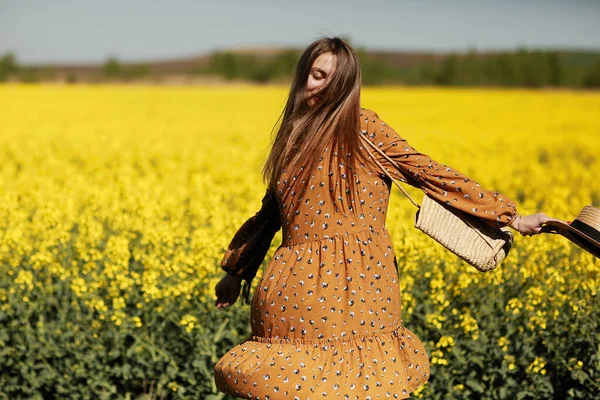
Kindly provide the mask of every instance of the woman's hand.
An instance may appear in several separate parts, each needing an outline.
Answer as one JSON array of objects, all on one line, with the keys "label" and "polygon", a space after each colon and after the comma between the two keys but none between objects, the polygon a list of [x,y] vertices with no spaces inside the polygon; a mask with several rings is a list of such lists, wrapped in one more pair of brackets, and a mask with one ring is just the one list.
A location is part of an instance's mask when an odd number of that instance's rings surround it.
[{"label": "woman's hand", "polygon": [[241,289],[241,284],[242,278],[234,275],[227,274],[219,281],[215,287],[215,292],[217,299],[215,303],[218,308],[222,308],[227,307],[235,303],[239,296]]},{"label": "woman's hand", "polygon": [[530,236],[541,233],[542,230],[542,226],[548,222],[552,221],[565,222],[557,219],[552,218],[541,212],[534,214],[525,216],[519,215],[509,226],[519,232],[524,236]]}]

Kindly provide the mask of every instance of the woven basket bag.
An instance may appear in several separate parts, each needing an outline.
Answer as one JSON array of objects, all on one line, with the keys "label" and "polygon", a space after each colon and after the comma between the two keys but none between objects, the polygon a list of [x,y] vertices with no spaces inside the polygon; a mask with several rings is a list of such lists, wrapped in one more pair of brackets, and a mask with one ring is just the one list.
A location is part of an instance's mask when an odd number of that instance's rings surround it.
[{"label": "woven basket bag", "polygon": [[432,238],[453,253],[480,271],[485,272],[495,269],[508,254],[512,246],[513,240],[513,234],[507,227],[501,228],[489,226],[480,219],[441,203],[426,194],[420,206],[410,196],[377,160],[369,150],[369,146],[375,149],[395,167],[400,170],[396,163],[373,143],[364,137],[360,135],[372,159],[386,176],[401,190],[418,209],[415,218],[414,226]]}]

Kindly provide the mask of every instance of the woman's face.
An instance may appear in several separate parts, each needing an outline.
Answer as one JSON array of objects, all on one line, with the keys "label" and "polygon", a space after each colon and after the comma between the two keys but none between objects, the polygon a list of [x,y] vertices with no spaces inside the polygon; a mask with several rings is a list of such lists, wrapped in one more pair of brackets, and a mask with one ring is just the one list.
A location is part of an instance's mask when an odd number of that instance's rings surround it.
[{"label": "woman's face", "polygon": [[314,61],[311,68],[308,79],[306,89],[308,97],[309,97],[308,104],[311,107],[320,100],[318,94],[322,87],[326,85],[335,71],[335,56],[330,52],[326,52],[318,56]]}]

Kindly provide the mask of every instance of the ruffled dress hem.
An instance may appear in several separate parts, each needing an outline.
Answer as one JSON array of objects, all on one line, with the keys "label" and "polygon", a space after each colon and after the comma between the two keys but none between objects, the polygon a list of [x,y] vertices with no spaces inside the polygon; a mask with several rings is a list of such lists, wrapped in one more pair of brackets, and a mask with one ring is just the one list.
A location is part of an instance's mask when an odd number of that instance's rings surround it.
[{"label": "ruffled dress hem", "polygon": [[[305,339],[267,338],[253,335],[229,351],[215,366],[215,381],[219,390],[231,395],[254,400],[301,399],[328,397],[347,399],[406,399],[411,393],[428,380],[430,374],[428,357],[420,340],[402,324],[391,329],[379,332],[374,335],[354,336],[347,338]],[[253,391],[259,381],[261,388],[260,392]],[[312,384],[305,384],[310,376]],[[332,387],[328,379],[336,382]]]}]

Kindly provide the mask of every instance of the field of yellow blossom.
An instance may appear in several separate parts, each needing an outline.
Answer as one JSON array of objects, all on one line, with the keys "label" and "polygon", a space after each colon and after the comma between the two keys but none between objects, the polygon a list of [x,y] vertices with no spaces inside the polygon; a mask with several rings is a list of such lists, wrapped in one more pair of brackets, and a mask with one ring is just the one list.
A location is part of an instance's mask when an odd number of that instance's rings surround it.
[{"label": "field of yellow blossom", "polygon": [[[214,308],[214,285],[222,275],[219,265],[225,247],[238,227],[258,210],[265,187],[258,172],[270,144],[270,134],[288,96],[286,87],[228,86],[186,87],[0,85],[0,91],[0,291],[0,398],[136,398],[151,389],[175,399],[222,399],[212,380],[212,368],[221,355],[249,335],[248,306],[239,304],[221,311]],[[558,235],[516,236],[513,249],[501,267],[487,275],[477,272],[412,227],[414,207],[394,189],[388,221],[399,263],[404,323],[422,339],[433,363],[431,380],[413,395],[420,399],[569,399],[600,397],[600,262]],[[409,88],[363,88],[362,106],[374,110],[415,148],[477,180],[482,187],[496,190],[515,200],[520,213],[540,212],[571,221],[585,205],[600,206],[600,92]],[[280,244],[278,233],[269,254]]]}]

